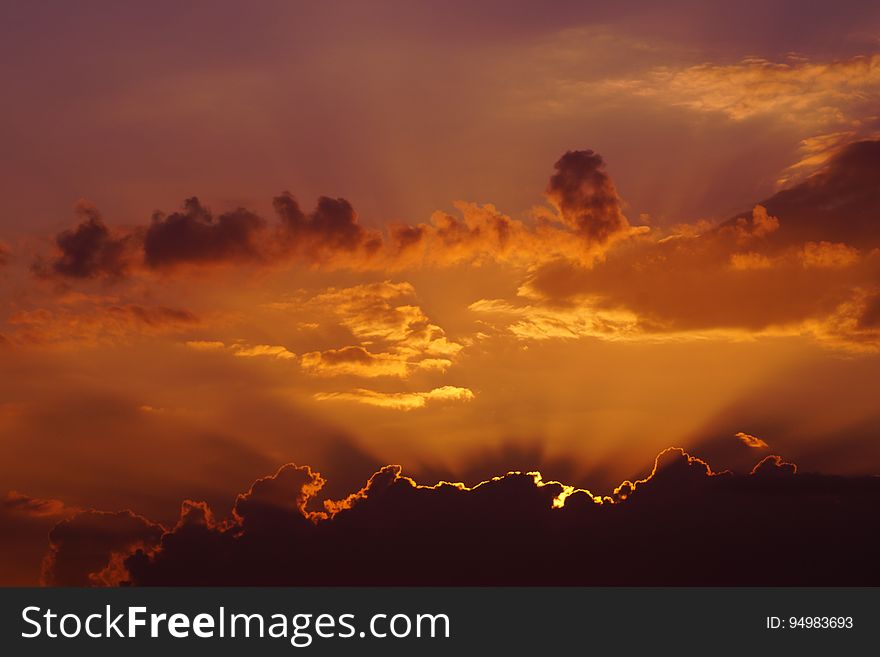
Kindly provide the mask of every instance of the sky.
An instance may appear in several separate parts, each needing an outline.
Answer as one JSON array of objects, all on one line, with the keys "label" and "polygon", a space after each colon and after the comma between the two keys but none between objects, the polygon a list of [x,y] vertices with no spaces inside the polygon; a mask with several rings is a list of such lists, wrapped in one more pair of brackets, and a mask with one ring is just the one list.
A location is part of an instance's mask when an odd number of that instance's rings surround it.
[{"label": "sky", "polygon": [[[558,2],[197,3],[5,2],[0,10],[0,143],[0,497],[0,523],[16,533],[0,547],[0,583],[67,582],[43,562],[49,531],[60,522],[115,522],[135,533],[110,551],[157,546],[163,530],[204,502],[219,521],[243,522],[235,502],[286,463],[320,474],[323,484],[303,497],[313,509],[356,492],[385,465],[400,465],[396,486],[459,482],[467,488],[510,471],[530,472],[620,502],[619,484],[648,477],[658,454],[673,446],[708,462],[707,471],[748,474],[766,456],[797,465],[798,472],[859,477],[880,473],[876,392],[880,352],[880,7],[875,3]],[[101,558],[70,576],[80,583],[120,562]],[[128,573],[149,583],[153,571],[134,560]]]}]

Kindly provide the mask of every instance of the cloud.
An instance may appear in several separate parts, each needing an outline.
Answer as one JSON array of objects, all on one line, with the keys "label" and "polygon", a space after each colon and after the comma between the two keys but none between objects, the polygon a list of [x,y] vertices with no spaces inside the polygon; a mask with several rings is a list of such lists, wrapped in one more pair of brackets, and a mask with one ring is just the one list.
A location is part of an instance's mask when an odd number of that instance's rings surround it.
[{"label": "cloud", "polygon": [[792,475],[797,472],[797,465],[787,462],[781,457],[777,455],[770,455],[761,460],[751,471],[751,475],[758,476],[781,476]]},{"label": "cloud", "polygon": [[736,432],[735,437],[747,447],[760,449],[769,447],[769,445],[762,439],[756,436],[743,432]]},{"label": "cloud", "polygon": [[484,316],[508,319],[505,329],[518,338],[525,340],[572,339],[592,337],[611,340],[637,338],[643,335],[638,316],[626,310],[605,309],[590,305],[589,301],[585,300],[573,306],[557,306],[537,304],[518,305],[499,299],[482,299],[472,303],[468,309]]},{"label": "cloud", "polygon": [[4,267],[9,264],[10,254],[10,248],[4,243],[0,241],[0,267]]},{"label": "cloud", "polygon": [[75,213],[82,221],[73,229],[66,230],[58,234],[54,240],[59,254],[47,261],[39,260],[33,265],[33,271],[40,277],[57,277],[73,279],[88,279],[95,278],[118,279],[126,275],[130,266],[128,249],[131,238],[126,235],[114,237],[104,223],[96,207],[89,201],[81,200],[76,204]]},{"label": "cloud", "polygon": [[286,257],[293,256],[312,264],[328,263],[357,254],[368,260],[377,253],[382,246],[382,237],[378,232],[366,230],[358,221],[357,215],[350,203],[342,198],[319,197],[315,211],[308,215],[303,213],[297,201],[288,191],[273,199],[274,208],[280,219],[279,235],[282,251]]},{"label": "cloud", "polygon": [[[54,573],[63,572],[62,581],[100,583],[127,581],[136,585],[550,585],[863,585],[878,582],[874,514],[880,495],[880,481],[870,477],[841,477],[796,473],[796,467],[777,456],[766,457],[748,474],[716,472],[705,462],[675,447],[659,453],[651,473],[604,496],[542,477],[538,472],[510,472],[470,486],[454,482],[420,485],[394,464],[379,469],[359,491],[314,509],[325,479],[309,467],[286,464],[236,498],[231,520],[218,522],[207,504],[185,500],[178,523],[157,541],[153,525],[130,516],[78,516],[53,530]],[[100,577],[115,562],[117,579]],[[741,558],[760,549],[761,560]]]},{"label": "cloud", "polygon": [[215,351],[224,350],[227,346],[221,341],[190,340],[185,342],[186,346],[197,351]]},{"label": "cloud", "polygon": [[520,288],[521,302],[483,300],[471,306],[474,311],[509,316],[507,329],[522,339],[586,335],[611,340],[706,339],[744,339],[760,335],[809,335],[829,346],[856,350],[877,349],[880,333],[860,321],[880,287],[880,235],[874,217],[880,204],[876,176],[880,169],[880,141],[848,144],[820,171],[790,189],[778,192],[752,209],[716,226],[696,224],[637,236],[612,248],[590,268],[563,261],[539,266]]},{"label": "cloud", "polygon": [[75,508],[67,507],[61,500],[32,497],[17,491],[9,491],[0,503],[0,505],[5,513],[39,518],[48,517],[56,517],[73,514],[79,511]]},{"label": "cloud", "polygon": [[476,397],[470,389],[447,385],[424,392],[396,392],[388,393],[359,388],[349,392],[323,392],[314,394],[314,398],[319,401],[346,401],[384,408],[407,411],[425,407],[430,402],[471,401]]},{"label": "cloud", "polygon": [[47,536],[54,526],[61,521],[81,511],[78,507],[68,505],[57,499],[35,497],[16,491],[10,491],[0,498],[0,535],[4,536],[0,544],[0,577],[5,585],[21,586],[34,585],[38,580],[41,569],[41,559],[46,550]]},{"label": "cloud", "polygon": [[[864,140],[842,146],[820,170],[797,185],[779,192],[760,202],[770,214],[780,218],[780,228],[769,240],[769,246],[776,248],[810,242],[824,242],[841,243],[860,249],[880,246],[880,236],[875,219],[875,210],[880,204],[880,192],[875,182],[880,167],[880,140]],[[724,224],[728,226],[739,220],[741,215]]]},{"label": "cloud", "polygon": [[645,78],[608,80],[601,83],[606,92],[639,96],[702,113],[720,113],[735,121],[741,121],[764,115],[771,115],[786,121],[813,126],[847,124],[864,115],[861,110],[875,101],[880,91],[880,54],[824,62],[814,62],[804,58],[792,57],[786,62],[775,62],[759,58],[748,58],[734,64],[724,65],[704,64],[682,68],[664,67],[656,68]]},{"label": "cloud", "polygon": [[622,203],[614,185],[606,172],[602,157],[592,150],[566,152],[555,164],[556,172],[551,176],[546,192],[548,198],[558,210],[564,223],[574,229],[576,234],[585,236],[590,241],[605,243],[612,235],[626,231],[628,223],[621,210]]},{"label": "cloud", "polygon": [[278,221],[271,226],[253,211],[240,207],[216,216],[195,197],[185,200],[181,209],[170,214],[155,213],[150,223],[113,238],[92,204],[81,203],[76,212],[85,218],[78,228],[62,232],[56,239],[61,255],[47,263],[39,260],[33,269],[42,274],[84,279],[98,277],[119,278],[141,267],[168,272],[178,267],[230,264],[280,267],[298,265],[334,269],[396,271],[425,266],[449,266],[498,262],[522,268],[563,258],[589,265],[615,240],[644,232],[646,227],[631,227],[622,213],[622,203],[600,156],[591,150],[566,152],[557,162],[545,194],[556,213],[545,207],[536,208],[527,222],[511,218],[490,204],[454,203],[462,217],[436,211],[427,223],[390,223],[385,232],[364,227],[349,200],[320,196],[314,210],[307,214],[288,191],[272,199]]},{"label": "cloud", "polygon": [[227,351],[237,357],[249,358],[260,357],[265,357],[278,360],[296,360],[296,354],[290,351],[286,347],[279,345],[269,345],[265,344],[251,345],[240,342],[227,345],[221,341],[199,340],[190,340],[185,342],[185,346],[196,351],[207,352],[220,352]]},{"label": "cloud", "polygon": [[419,370],[446,371],[464,347],[462,343],[449,339],[441,327],[433,323],[418,304],[415,291],[411,283],[385,281],[342,288],[330,288],[316,295],[293,303],[299,309],[305,308],[323,319],[325,324],[335,323],[348,331],[359,344],[305,353],[300,361],[303,369],[309,373],[324,376],[348,375],[369,378],[388,376],[404,378]]},{"label": "cloud", "polygon": [[278,345],[263,345],[245,346],[239,345],[234,351],[236,356],[241,357],[268,357],[281,360],[291,360],[296,358],[295,354],[289,351],[285,347]]},{"label": "cloud", "polygon": [[368,378],[372,377],[391,376],[405,378],[409,373],[411,368],[405,357],[398,355],[385,353],[373,354],[361,346],[349,346],[341,348],[303,354],[301,361],[302,368],[309,373],[328,376],[343,375],[350,375]]},{"label": "cloud", "polygon": [[50,548],[43,565],[43,582],[52,586],[86,586],[109,583],[106,570],[118,564],[113,561],[114,554],[125,554],[139,547],[151,547],[159,541],[164,531],[162,526],[130,511],[110,512],[87,510],[61,522],[53,528],[49,535]]},{"label": "cloud", "polygon": [[44,308],[16,311],[6,322],[14,328],[13,337],[16,341],[31,344],[65,346],[98,343],[125,339],[141,335],[158,335],[186,330],[199,323],[199,318],[188,310],[158,306],[147,306],[132,304],[93,303],[89,301],[76,307]]},{"label": "cloud", "polygon": [[186,200],[182,209],[167,216],[160,213],[155,214],[144,235],[144,262],[148,267],[156,269],[188,264],[209,264],[229,262],[246,262],[262,259],[257,235],[265,228],[265,221],[255,214],[243,208],[224,213],[215,218],[211,212],[201,204],[198,198],[193,197]]}]

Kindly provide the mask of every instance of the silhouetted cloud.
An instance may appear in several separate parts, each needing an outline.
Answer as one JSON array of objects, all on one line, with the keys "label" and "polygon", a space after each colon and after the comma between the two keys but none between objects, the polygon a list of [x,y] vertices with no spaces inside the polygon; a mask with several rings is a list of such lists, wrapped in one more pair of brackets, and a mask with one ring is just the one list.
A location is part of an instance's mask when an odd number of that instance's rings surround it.
[{"label": "silhouetted cloud", "polygon": [[66,230],[58,234],[55,241],[59,254],[46,261],[38,260],[33,267],[35,274],[45,277],[54,276],[73,279],[108,278],[119,278],[125,275],[129,269],[128,248],[131,236],[114,237],[103,221],[96,207],[88,201],[82,200],[77,203],[75,211],[81,222],[73,229]]},{"label": "silhouetted cloud", "polygon": [[353,207],[345,198],[320,197],[315,210],[307,216],[300,208],[299,204],[288,191],[274,198],[273,205],[281,221],[279,232],[280,239],[285,256],[293,255],[313,264],[318,264],[333,260],[342,255],[350,255],[358,251],[365,259],[373,256],[383,246],[382,237],[378,232],[365,229],[359,222]]},{"label": "silhouetted cloud", "polygon": [[[880,496],[880,479],[802,474],[779,456],[768,456],[746,475],[713,471],[707,463],[675,447],[660,453],[649,476],[622,484],[606,497],[544,478],[538,473],[512,472],[469,487],[460,483],[418,484],[393,465],[379,469],[361,490],[337,501],[325,501],[323,510],[311,506],[325,484],[322,476],[309,468],[287,463],[272,475],[258,480],[236,500],[231,521],[217,522],[207,504],[185,500],[179,522],[156,542],[156,526],[129,514],[81,514],[54,529],[48,571],[60,583],[109,583],[126,580],[137,585],[319,585],[462,584],[695,585],[872,584],[880,581],[876,552],[880,539],[873,516]],[[114,577],[107,577],[108,564],[115,564]],[[761,559],[743,559],[743,554],[761,554]]]},{"label": "silhouetted cloud", "polygon": [[621,212],[622,203],[600,156],[592,151],[568,151],[558,161],[545,193],[557,212],[537,207],[531,221],[514,220],[489,204],[455,203],[462,217],[436,211],[427,224],[390,223],[384,232],[363,226],[348,199],[320,196],[313,211],[306,213],[291,193],[285,192],[272,199],[278,222],[272,226],[257,214],[242,207],[215,216],[196,196],[184,201],[182,209],[167,215],[157,211],[148,226],[135,228],[114,239],[93,206],[82,202],[76,211],[84,218],[77,228],[60,233],[56,241],[62,254],[47,264],[39,260],[33,269],[44,275],[53,274],[70,278],[121,277],[140,264],[151,270],[169,270],[181,265],[254,264],[280,266],[291,263],[333,269],[394,271],[421,266],[446,266],[493,261],[524,267],[561,258],[590,265],[613,240],[642,233],[646,227],[631,227]]},{"label": "silhouetted cloud", "polygon": [[761,476],[779,476],[792,475],[797,472],[797,465],[787,462],[778,455],[772,455],[766,457],[756,464],[751,472],[752,475]]},{"label": "silhouetted cloud", "polygon": [[243,208],[221,214],[216,218],[195,196],[186,200],[182,210],[166,216],[160,213],[155,214],[144,236],[144,261],[150,268],[161,268],[184,264],[208,264],[233,261],[252,261],[262,258],[257,238],[259,232],[265,228],[265,221],[255,214]]},{"label": "silhouetted cloud", "polygon": [[46,549],[47,536],[54,526],[62,520],[82,511],[56,499],[35,497],[16,491],[9,491],[4,497],[0,497],[0,536],[4,537],[0,543],[0,577],[5,585],[34,585],[41,568],[41,561]]},{"label": "silhouetted cloud", "polygon": [[44,561],[43,580],[47,585],[62,586],[87,586],[110,582],[106,571],[119,565],[113,558],[114,554],[124,554],[138,547],[153,547],[163,535],[163,527],[129,511],[110,512],[87,510],[61,522],[53,528],[49,535],[50,549]]},{"label": "silhouetted cloud", "polygon": [[[880,192],[877,181],[880,170],[880,140],[866,140],[845,145],[816,173],[797,185],[779,192],[761,202],[769,214],[780,218],[779,229],[774,235],[768,236],[768,246],[778,248],[810,242],[841,243],[860,249],[880,246],[880,233],[876,220],[876,210],[880,205]],[[730,226],[742,219],[742,214],[722,226]]]},{"label": "silhouetted cloud", "polygon": [[566,152],[555,164],[556,172],[551,178],[546,192],[549,200],[557,207],[564,222],[574,228],[575,232],[601,243],[606,241],[611,235],[625,230],[629,225],[621,211],[621,200],[609,176],[605,171],[604,162],[600,155],[591,150]]}]

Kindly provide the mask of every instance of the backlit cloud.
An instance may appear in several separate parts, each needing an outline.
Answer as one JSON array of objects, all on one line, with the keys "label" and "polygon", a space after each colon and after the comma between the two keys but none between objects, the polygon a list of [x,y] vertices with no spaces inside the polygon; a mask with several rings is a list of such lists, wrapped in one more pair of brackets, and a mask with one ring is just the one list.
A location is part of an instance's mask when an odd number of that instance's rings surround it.
[{"label": "backlit cloud", "polygon": [[304,369],[310,373],[328,376],[344,374],[364,377],[393,376],[404,378],[416,370],[442,371],[448,368],[463,348],[463,344],[449,339],[442,328],[432,322],[417,303],[415,289],[410,283],[385,281],[346,288],[331,288],[305,300],[302,305],[324,315],[350,332],[359,344],[305,353],[301,362]]},{"label": "backlit cloud", "polygon": [[722,338],[740,339],[752,335],[810,335],[829,345],[860,350],[877,347],[878,333],[860,320],[880,285],[880,235],[872,218],[880,202],[875,182],[880,166],[880,142],[860,142],[845,147],[826,167],[796,186],[776,194],[751,210],[717,226],[691,226],[638,237],[609,251],[602,261],[589,268],[563,262],[539,267],[520,289],[520,295],[529,302],[481,301],[471,306],[472,310],[514,316],[507,328],[520,338],[586,335],[607,339]]},{"label": "backlit cloud", "polygon": [[257,235],[265,228],[265,220],[242,207],[215,217],[195,196],[186,200],[182,210],[166,215],[159,213],[155,214],[144,235],[143,250],[145,264],[152,268],[163,268],[187,264],[209,264],[221,262],[258,260],[261,256]]},{"label": "backlit cloud", "polygon": [[768,447],[768,444],[762,439],[756,436],[743,432],[736,432],[735,437],[746,446],[752,448],[760,449]]},{"label": "backlit cloud", "polygon": [[[868,526],[880,492],[877,480],[802,474],[779,456],[767,456],[747,474],[715,473],[707,463],[675,447],[659,454],[649,475],[634,482],[626,481],[605,497],[555,481],[545,481],[538,472],[510,472],[470,486],[455,481],[423,485],[402,474],[401,466],[389,465],[374,473],[360,491],[315,508],[325,477],[308,467],[286,464],[237,497],[230,521],[217,522],[207,504],[185,500],[176,526],[159,534],[160,527],[133,514],[81,514],[53,529],[46,571],[48,583],[172,585],[437,584],[499,584],[662,585],[671,583],[697,585],[874,582],[880,575],[874,565],[877,536]],[[771,550],[760,562],[738,558],[758,535]],[[801,549],[805,531],[828,558],[818,561]],[[527,554],[533,567],[521,567]]]},{"label": "backlit cloud", "polygon": [[75,279],[105,278],[116,279],[123,277],[128,272],[130,255],[128,251],[132,238],[126,235],[115,237],[107,227],[96,207],[88,201],[79,200],[74,211],[81,222],[75,228],[63,231],[56,236],[55,241],[58,253],[47,260],[37,260],[32,269],[40,276],[46,277],[53,276]]},{"label": "backlit cloud", "polygon": [[793,56],[786,61],[776,62],[758,58],[748,58],[734,64],[704,64],[682,68],[658,67],[642,78],[608,80],[602,83],[606,89],[645,97],[698,112],[717,112],[739,121],[762,115],[770,115],[783,120],[819,126],[844,123],[861,117],[863,108],[880,94],[880,55],[874,54],[827,62],[816,62]]},{"label": "backlit cloud", "polygon": [[646,227],[632,227],[622,213],[622,202],[599,154],[592,151],[568,151],[558,160],[545,195],[556,211],[536,206],[528,222],[501,214],[492,204],[456,203],[461,219],[445,212],[435,212],[428,223],[389,223],[386,232],[364,228],[350,202],[343,198],[319,197],[315,210],[307,215],[288,191],[272,200],[278,222],[271,224],[251,210],[241,207],[216,215],[196,197],[186,199],[181,210],[167,214],[156,212],[148,225],[125,231],[114,238],[93,205],[81,201],[76,210],[83,220],[76,228],[62,232],[55,238],[60,255],[49,260],[38,259],[33,269],[41,275],[56,275],[73,279],[120,278],[138,269],[169,271],[179,267],[243,264],[282,267],[296,264],[325,269],[376,270],[394,271],[425,266],[447,266],[501,262],[524,268],[563,257],[587,265],[600,258],[610,242],[646,231]]},{"label": "backlit cloud", "polygon": [[430,402],[448,402],[471,401],[476,397],[470,389],[448,385],[424,392],[394,392],[388,393],[365,389],[358,389],[347,392],[327,392],[317,393],[313,396],[319,401],[336,401],[353,402],[383,408],[406,411],[423,408]]}]

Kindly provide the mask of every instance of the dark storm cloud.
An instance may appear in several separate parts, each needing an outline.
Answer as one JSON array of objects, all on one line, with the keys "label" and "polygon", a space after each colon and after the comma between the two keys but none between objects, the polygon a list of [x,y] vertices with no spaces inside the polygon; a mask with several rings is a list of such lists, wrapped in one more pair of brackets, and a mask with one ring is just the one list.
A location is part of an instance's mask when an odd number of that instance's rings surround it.
[{"label": "dark storm cloud", "polygon": [[37,261],[33,267],[34,272],[43,277],[54,276],[73,279],[87,279],[99,277],[120,278],[126,274],[130,264],[127,251],[130,241],[130,236],[114,237],[104,223],[96,208],[88,202],[80,201],[76,208],[76,214],[82,220],[75,228],[63,231],[56,236],[55,241],[59,254],[46,261]]},{"label": "dark storm cloud", "polygon": [[125,554],[139,546],[150,547],[156,544],[162,535],[164,527],[130,511],[110,512],[87,510],[57,524],[49,534],[50,549],[43,563],[43,580],[45,584],[55,586],[91,586],[102,583],[108,583],[113,579],[109,570],[114,568],[113,554]]},{"label": "dark storm cloud", "polygon": [[[135,523],[137,538],[131,539],[130,519],[123,532],[89,533],[53,532],[53,552],[58,554],[61,535],[71,555],[65,581],[114,581],[118,579],[88,575],[115,562],[126,580],[137,585],[347,585],[434,584],[696,585],[873,584],[880,581],[876,555],[880,540],[874,516],[880,497],[880,480],[796,473],[795,467],[776,456],[766,457],[749,474],[715,473],[707,463],[674,447],[660,454],[649,477],[624,483],[605,498],[555,482],[544,482],[534,474],[510,473],[470,488],[457,484],[418,485],[400,472],[400,466],[386,466],[373,475],[363,489],[338,502],[326,503],[323,511],[307,510],[308,504],[319,492],[323,479],[309,468],[287,465],[259,481],[237,499],[232,520],[218,523],[205,503],[185,501],[179,523],[151,549],[152,525]],[[141,540],[144,548],[130,548]]]},{"label": "dark storm cloud", "polygon": [[54,526],[62,520],[80,511],[76,508],[67,506],[59,500],[33,497],[16,491],[10,491],[0,501],[0,551],[0,579],[6,585],[32,585],[36,582],[41,566],[41,559],[46,547],[47,536]]},{"label": "dark storm cloud", "polygon": [[350,203],[344,198],[319,197],[315,211],[307,215],[300,209],[299,204],[288,191],[273,199],[273,205],[280,219],[280,235],[282,244],[285,250],[314,263],[325,261],[340,252],[349,254],[361,250],[368,256],[376,252],[382,245],[382,238],[380,234],[366,229],[359,224],[357,215]]},{"label": "dark storm cloud", "polygon": [[[869,140],[849,144],[840,150],[823,169],[796,186],[779,192],[759,203],[772,215],[780,218],[779,229],[767,237],[770,246],[781,247],[808,242],[821,242],[844,243],[859,248],[880,247],[880,223],[877,218],[880,207],[880,141]],[[722,226],[731,226],[748,215],[739,215]]]},{"label": "dark storm cloud", "polygon": [[158,212],[144,235],[144,261],[150,268],[161,268],[184,264],[207,264],[230,261],[251,261],[261,258],[258,236],[265,226],[265,221],[255,214],[243,208],[224,213],[215,218],[212,213],[199,202],[197,197],[186,199],[182,210],[166,216]]},{"label": "dark storm cloud", "polygon": [[621,211],[621,200],[611,179],[605,170],[605,165],[601,156],[591,150],[566,152],[555,164],[556,171],[550,179],[546,192],[548,198],[558,209],[564,221],[578,233],[600,243],[605,242],[612,235],[626,229],[628,224]]}]

